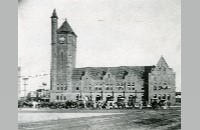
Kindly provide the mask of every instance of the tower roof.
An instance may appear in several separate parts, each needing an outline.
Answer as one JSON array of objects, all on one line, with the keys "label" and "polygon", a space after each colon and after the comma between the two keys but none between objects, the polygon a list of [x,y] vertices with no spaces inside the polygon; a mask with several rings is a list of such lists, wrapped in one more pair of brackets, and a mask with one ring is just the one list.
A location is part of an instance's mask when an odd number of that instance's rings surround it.
[{"label": "tower roof", "polygon": [[58,19],[56,11],[56,9],[54,9],[52,14],[51,18],[57,18]]},{"label": "tower roof", "polygon": [[59,34],[60,31],[60,33],[64,32],[69,33],[74,33],[72,34],[76,35],[73,30],[69,24],[66,19],[65,20],[58,30],[57,30]]},{"label": "tower roof", "polygon": [[169,67],[163,56],[161,56],[157,64],[157,66],[162,66]]}]

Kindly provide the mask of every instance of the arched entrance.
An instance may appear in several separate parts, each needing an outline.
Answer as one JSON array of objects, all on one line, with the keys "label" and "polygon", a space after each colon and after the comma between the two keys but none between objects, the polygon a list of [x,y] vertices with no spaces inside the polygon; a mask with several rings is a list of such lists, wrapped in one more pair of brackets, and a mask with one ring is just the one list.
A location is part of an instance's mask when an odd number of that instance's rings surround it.
[{"label": "arched entrance", "polygon": [[96,101],[97,101],[101,100],[101,96],[100,95],[96,95]]},{"label": "arched entrance", "polygon": [[117,102],[121,102],[124,101],[124,97],[122,95],[118,95],[117,100]]},{"label": "arched entrance", "polygon": [[113,101],[113,97],[111,95],[107,95],[106,100],[107,101]]},{"label": "arched entrance", "polygon": [[134,107],[134,105],[136,102],[136,97],[132,95],[129,95],[128,100],[128,105],[132,107]]}]

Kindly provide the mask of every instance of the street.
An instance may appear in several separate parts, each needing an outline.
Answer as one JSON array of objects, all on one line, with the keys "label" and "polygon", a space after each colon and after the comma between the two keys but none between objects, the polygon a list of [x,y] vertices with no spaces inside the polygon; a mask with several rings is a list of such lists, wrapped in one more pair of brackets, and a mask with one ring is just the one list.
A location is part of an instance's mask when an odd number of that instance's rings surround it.
[{"label": "street", "polygon": [[135,110],[137,109],[113,110],[73,110],[67,109],[69,110],[60,110],[38,111],[19,111],[18,118],[18,129],[21,130],[77,130],[181,130],[181,111],[179,110]]}]

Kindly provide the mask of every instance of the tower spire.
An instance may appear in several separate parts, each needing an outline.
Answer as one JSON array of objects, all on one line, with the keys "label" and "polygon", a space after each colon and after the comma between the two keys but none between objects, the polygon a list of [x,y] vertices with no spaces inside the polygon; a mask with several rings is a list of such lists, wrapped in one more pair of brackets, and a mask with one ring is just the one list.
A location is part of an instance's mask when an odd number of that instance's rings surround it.
[{"label": "tower spire", "polygon": [[56,9],[54,9],[52,14],[51,18],[57,18],[58,19],[56,11]]}]

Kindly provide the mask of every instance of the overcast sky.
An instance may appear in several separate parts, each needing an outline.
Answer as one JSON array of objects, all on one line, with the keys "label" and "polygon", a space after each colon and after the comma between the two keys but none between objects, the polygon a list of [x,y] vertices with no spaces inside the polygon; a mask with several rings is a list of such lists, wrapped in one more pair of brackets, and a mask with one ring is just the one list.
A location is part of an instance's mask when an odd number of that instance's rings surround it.
[{"label": "overcast sky", "polygon": [[66,18],[73,29],[78,36],[77,43],[77,67],[96,67],[131,66],[139,66],[156,65],[161,55],[163,55],[168,64],[176,73],[176,81],[177,91],[181,90],[181,0],[20,0],[18,7],[18,65],[22,67],[22,75],[34,77],[29,79],[27,89],[30,90],[35,90],[45,81],[49,87],[49,75],[46,76],[35,77],[36,75],[49,74],[50,70],[51,32],[51,17],[53,9],[56,8],[59,19],[59,27]]}]

